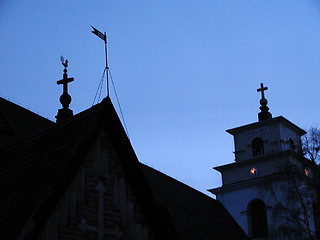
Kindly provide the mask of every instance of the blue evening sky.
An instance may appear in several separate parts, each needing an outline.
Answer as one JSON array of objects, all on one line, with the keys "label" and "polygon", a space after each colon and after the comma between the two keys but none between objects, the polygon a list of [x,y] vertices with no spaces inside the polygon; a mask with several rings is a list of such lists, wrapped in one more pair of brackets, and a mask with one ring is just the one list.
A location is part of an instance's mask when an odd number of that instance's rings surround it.
[{"label": "blue evening sky", "polygon": [[[220,174],[211,167],[233,162],[233,138],[225,130],[257,121],[260,95],[256,90],[262,81],[269,89],[266,94],[272,116],[283,116],[304,129],[319,125],[320,119],[319,107],[320,53],[320,2],[315,0],[207,1],[72,1],[12,0],[0,2],[0,96],[6,98],[52,120],[61,106],[59,100],[63,86],[57,86],[56,81],[62,78],[61,54],[69,60],[68,76],[76,78],[68,87],[73,100],[70,107],[76,114],[91,106],[105,65],[103,41],[91,33],[90,25],[107,32],[109,65],[125,118],[131,141],[139,160],[203,192],[207,189],[220,186],[221,182]],[[111,90],[112,102],[117,106],[115,95]]]}]

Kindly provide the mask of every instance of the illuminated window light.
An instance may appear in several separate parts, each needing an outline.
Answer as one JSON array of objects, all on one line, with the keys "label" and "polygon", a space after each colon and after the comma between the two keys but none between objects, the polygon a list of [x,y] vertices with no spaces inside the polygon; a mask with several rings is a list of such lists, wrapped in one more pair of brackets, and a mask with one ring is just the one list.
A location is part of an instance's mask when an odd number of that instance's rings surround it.
[{"label": "illuminated window light", "polygon": [[310,176],[308,175],[310,174],[308,169],[304,169],[304,172],[306,176]]},{"label": "illuminated window light", "polygon": [[253,166],[250,170],[251,175],[256,175],[257,173],[257,169],[254,167]]}]

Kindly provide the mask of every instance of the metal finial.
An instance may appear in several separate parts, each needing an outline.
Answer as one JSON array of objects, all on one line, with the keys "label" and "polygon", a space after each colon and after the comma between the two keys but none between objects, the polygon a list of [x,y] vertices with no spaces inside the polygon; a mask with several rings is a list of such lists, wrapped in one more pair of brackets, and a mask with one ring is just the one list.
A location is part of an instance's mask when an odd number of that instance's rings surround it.
[{"label": "metal finial", "polygon": [[61,55],[60,59],[63,66],[66,68],[68,67],[68,62],[67,58],[66,61],[62,55]]},{"label": "metal finial", "polygon": [[60,97],[60,101],[63,107],[63,108],[58,110],[58,115],[56,116],[57,120],[57,122],[59,122],[65,119],[73,116],[73,114],[72,110],[69,109],[69,105],[71,102],[71,97],[68,93],[68,83],[74,81],[74,78],[69,78],[67,72],[68,62],[67,58],[66,61],[62,55],[60,58],[63,66],[65,67],[63,71],[64,72],[63,77],[64,78],[58,81],[57,82],[58,85],[63,85],[63,93]]},{"label": "metal finial", "polygon": [[264,87],[262,82],[259,89],[257,89],[257,92],[261,92],[261,97],[260,104],[261,104],[260,108],[261,112],[259,114],[258,112],[258,117],[259,121],[260,121],[272,118],[272,115],[269,111],[268,113],[269,108],[267,106],[268,102],[266,98],[265,99],[264,91],[268,90],[268,87]]}]

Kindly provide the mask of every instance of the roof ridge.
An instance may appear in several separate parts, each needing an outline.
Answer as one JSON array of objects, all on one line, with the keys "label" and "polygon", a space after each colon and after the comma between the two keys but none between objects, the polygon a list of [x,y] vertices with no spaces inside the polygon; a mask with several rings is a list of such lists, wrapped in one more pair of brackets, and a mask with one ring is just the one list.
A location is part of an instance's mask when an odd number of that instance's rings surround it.
[{"label": "roof ridge", "polygon": [[19,108],[19,109],[30,113],[33,114],[38,115],[36,116],[43,118],[41,119],[47,120],[51,122],[54,122],[51,120],[47,117],[43,116],[38,112],[37,112],[34,110],[26,106],[23,106],[21,103],[17,102],[16,101],[9,98],[1,97],[0,95],[0,101],[14,105],[14,106]]},{"label": "roof ridge", "polygon": [[16,148],[17,148],[22,145],[27,144],[25,143],[31,141],[34,139],[54,131],[58,128],[66,127],[71,122],[78,120],[79,120],[86,117],[86,115],[95,110],[102,107],[103,105],[107,103],[108,99],[111,103],[110,97],[106,97],[99,103],[83,111],[78,113],[72,117],[61,122],[60,123],[56,123],[49,127],[43,130],[30,135],[23,138],[17,142],[9,146],[2,148],[0,148],[0,151],[6,150],[10,150]]}]

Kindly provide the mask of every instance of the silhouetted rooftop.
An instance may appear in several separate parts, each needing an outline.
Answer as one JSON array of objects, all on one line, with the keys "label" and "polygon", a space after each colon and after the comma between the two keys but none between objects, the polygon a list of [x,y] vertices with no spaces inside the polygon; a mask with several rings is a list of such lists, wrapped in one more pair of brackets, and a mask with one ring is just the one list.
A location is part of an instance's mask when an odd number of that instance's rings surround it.
[{"label": "silhouetted rooftop", "polygon": [[[142,206],[151,227],[158,236],[168,239],[167,235],[174,239],[174,232],[178,233],[180,239],[247,239],[245,234],[226,210],[219,202],[163,174],[139,163],[137,158],[109,98],[106,98],[99,104],[62,122],[55,124],[43,131],[1,150],[0,169],[0,229],[1,239],[16,239],[30,221],[34,223],[33,232],[34,236],[40,231],[66,189],[76,172],[81,166],[94,141],[102,130],[107,131],[127,177]],[[32,122],[32,118],[25,121]]]}]

